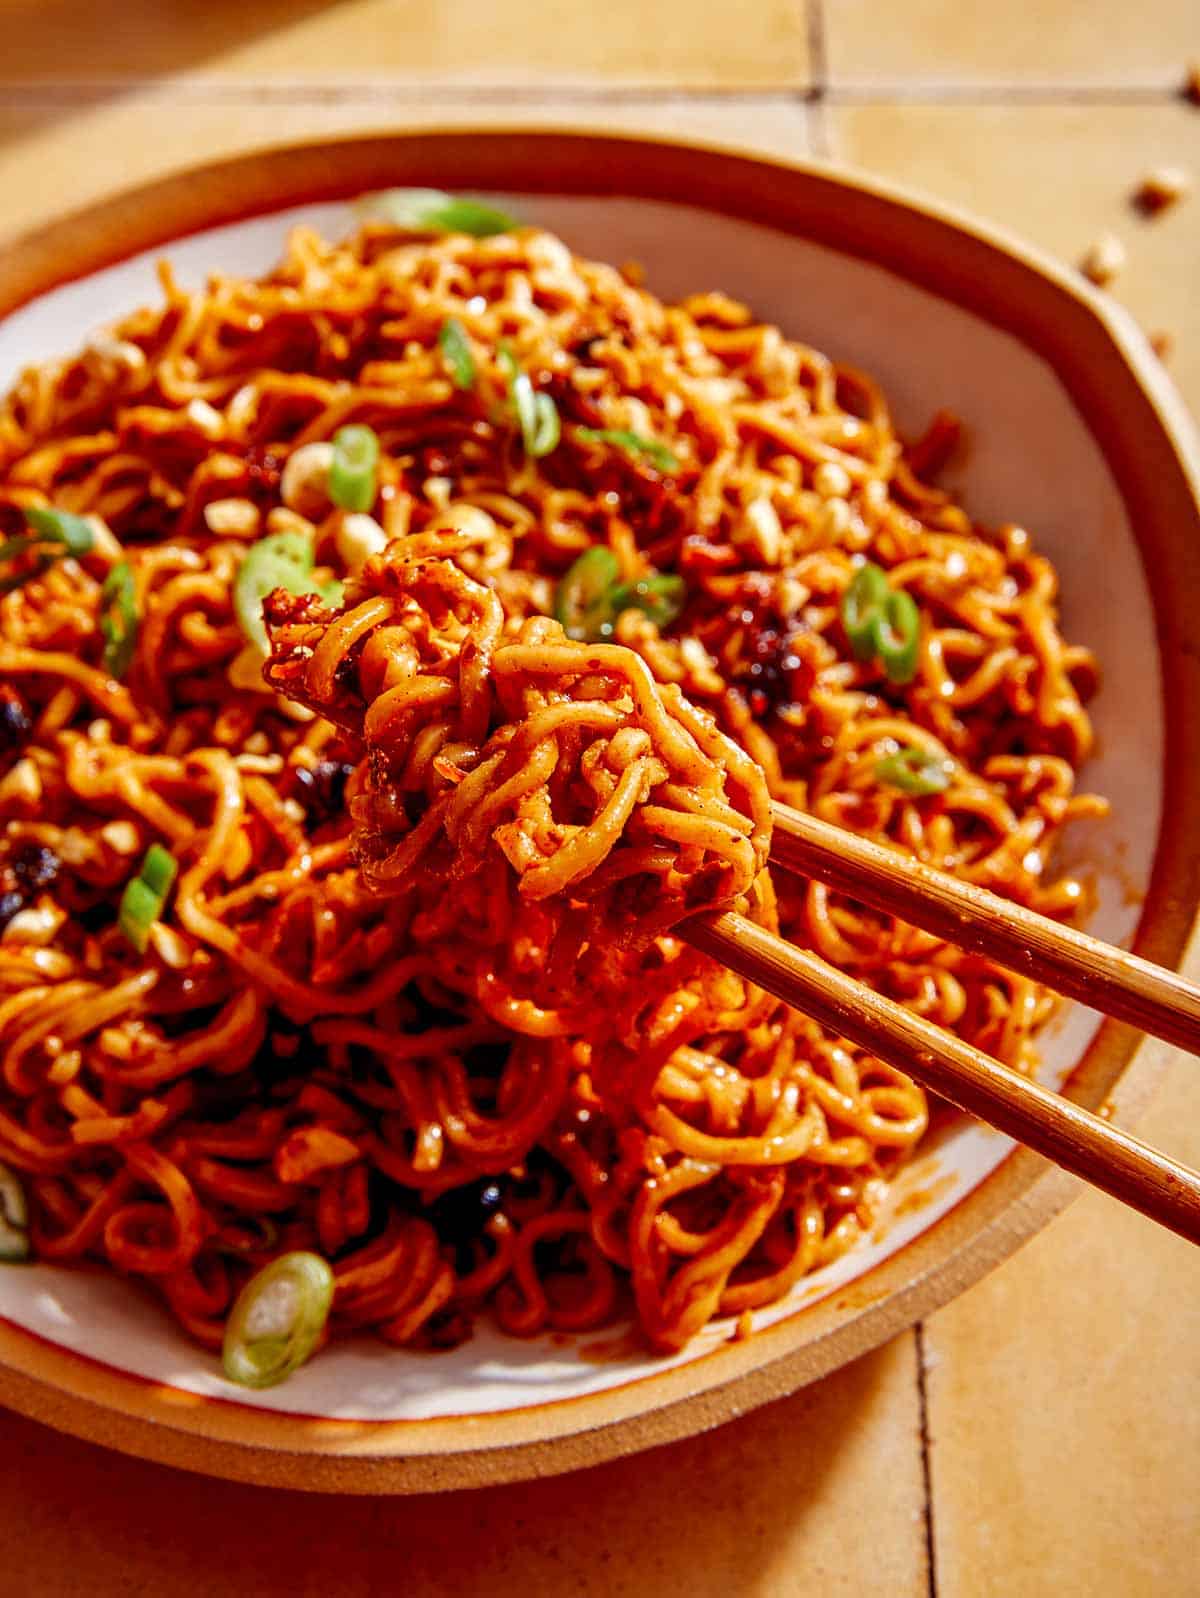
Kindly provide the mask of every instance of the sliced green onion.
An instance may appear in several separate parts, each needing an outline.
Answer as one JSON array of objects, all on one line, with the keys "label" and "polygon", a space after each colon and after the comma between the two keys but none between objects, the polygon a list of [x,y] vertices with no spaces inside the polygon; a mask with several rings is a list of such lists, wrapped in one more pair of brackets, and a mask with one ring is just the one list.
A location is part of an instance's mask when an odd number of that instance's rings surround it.
[{"label": "sliced green onion", "polygon": [[887,677],[896,684],[907,684],[915,675],[919,657],[920,635],[920,612],[911,595],[905,590],[891,591],[885,604],[883,617],[876,625],[876,651]]},{"label": "sliced green onion", "polygon": [[139,876],[127,883],[121,898],[118,914],[118,927],[136,952],[143,953],[148,945],[150,928],[159,919],[163,905],[163,900]]},{"label": "sliced green onion", "polygon": [[333,459],[330,467],[328,484],[330,497],[336,505],[348,511],[360,513],[369,511],[374,505],[377,487],[377,466],[379,455],[379,440],[373,429],[365,425],[355,424],[340,428],[333,438]]},{"label": "sliced green onion", "polygon": [[75,514],[48,507],[26,507],[23,513],[28,524],[45,539],[62,543],[71,555],[80,556],[90,552],[94,544],[93,528],[85,518]]},{"label": "sliced green onion", "polygon": [[39,552],[33,564],[24,571],[0,579],[0,593],[7,593],[42,574],[52,563],[51,557],[44,553],[43,547],[28,539],[20,539],[0,546],[0,561],[12,559],[16,553],[25,553],[37,549]]},{"label": "sliced green onion", "polygon": [[150,846],[143,861],[139,876],[153,892],[165,901],[178,873],[178,863],[168,850],[156,843]]},{"label": "sliced green onion", "polygon": [[93,529],[85,518],[49,507],[26,507],[23,513],[32,531],[29,535],[15,537],[0,543],[0,563],[7,563],[30,553],[36,557],[26,570],[0,579],[0,593],[11,591],[44,572],[55,559],[68,555],[81,556],[88,553],[94,546]]},{"label": "sliced green onion", "polygon": [[894,753],[876,760],[874,771],[876,778],[881,782],[911,796],[922,797],[942,792],[948,787],[951,779],[950,762],[916,746],[904,746]]},{"label": "sliced green onion", "polygon": [[541,458],[551,453],[557,446],[561,437],[561,424],[557,409],[551,396],[543,392],[537,392],[534,396],[534,429],[532,439],[526,445],[529,454],[535,458]]},{"label": "sliced green onion", "polygon": [[298,596],[318,590],[311,577],[315,558],[311,537],[302,531],[287,529],[267,536],[250,547],[240,566],[233,585],[234,608],[243,633],[266,656],[269,652],[269,643],[263,618],[263,600],[278,587]]},{"label": "sliced green onion", "polygon": [[613,608],[618,612],[628,608],[640,608],[661,629],[678,618],[686,604],[687,588],[684,579],[676,574],[655,574],[620,586],[612,592]]},{"label": "sliced green onion", "polygon": [[598,545],[591,548],[578,557],[560,581],[557,588],[555,614],[568,636],[578,641],[594,640],[611,633],[616,611],[612,604],[612,596],[620,571],[619,562],[610,548]]},{"label": "sliced green onion", "polygon": [[526,454],[532,458],[540,458],[550,453],[558,444],[561,434],[560,421],[552,397],[535,391],[527,374],[523,372],[510,346],[506,342],[499,345],[498,358],[505,373],[511,407],[520,429]]},{"label": "sliced green onion", "polygon": [[443,324],[438,336],[438,344],[456,388],[465,391],[475,386],[476,366],[465,328],[459,319],[450,316]]},{"label": "sliced green onion", "polygon": [[160,845],[154,844],[147,852],[138,875],[125,885],[118,911],[118,927],[136,952],[143,953],[147,947],[151,926],[160,919],[178,868],[175,858]]},{"label": "sliced green onion", "polygon": [[479,201],[456,197],[438,190],[397,188],[366,195],[360,200],[357,207],[364,216],[414,231],[439,233],[462,232],[478,238],[512,231],[520,225],[512,216]]},{"label": "sliced green onion", "polygon": [[6,1165],[0,1165],[0,1262],[15,1263],[28,1260],[30,1253],[27,1201],[21,1180]]},{"label": "sliced green onion", "polygon": [[618,583],[619,564],[615,555],[607,546],[595,546],[578,557],[559,583],[556,595],[556,616],[569,636],[580,641],[595,641],[612,636],[618,615],[624,610],[634,608],[642,609],[661,629],[680,616],[686,602],[687,588],[683,578],[675,574],[654,573],[630,583]]},{"label": "sliced green onion", "polygon": [[843,624],[852,652],[861,661],[877,658],[889,680],[897,684],[909,683],[916,673],[920,642],[920,611],[908,591],[892,589],[884,571],[872,563],[866,563],[857,572],[843,595],[841,611]]},{"label": "sliced green onion", "polygon": [[882,614],[890,589],[885,572],[874,563],[865,563],[856,573],[843,595],[841,613],[844,628],[853,653],[857,659],[864,661],[874,657],[876,650],[876,625]]},{"label": "sliced green onion", "polygon": [[103,666],[114,678],[123,678],[132,661],[136,645],[138,620],[136,606],[136,585],[132,567],[128,560],[122,560],[111,569],[101,589],[99,624],[104,639]]},{"label": "sliced green onion", "polygon": [[647,455],[662,472],[672,472],[679,469],[679,460],[665,444],[624,429],[596,429],[581,426],[575,429],[576,437],[586,442],[611,444],[633,455]]},{"label": "sliced green onion", "polygon": [[222,1354],[225,1376],[240,1385],[260,1389],[274,1385],[295,1371],[314,1351],[326,1323],[334,1294],[334,1274],[326,1261],[311,1252],[295,1251],[277,1258],[253,1276],[236,1299],[226,1325]]}]

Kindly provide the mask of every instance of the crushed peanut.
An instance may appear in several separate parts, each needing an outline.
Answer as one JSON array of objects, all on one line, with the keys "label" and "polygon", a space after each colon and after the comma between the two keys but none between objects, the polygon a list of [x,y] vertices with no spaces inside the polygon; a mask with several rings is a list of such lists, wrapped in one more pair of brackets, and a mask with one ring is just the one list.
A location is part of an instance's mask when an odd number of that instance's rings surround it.
[{"label": "crushed peanut", "polygon": [[134,824],[127,820],[117,820],[108,823],[100,829],[99,837],[116,853],[126,857],[137,853],[140,843],[138,831]]},{"label": "crushed peanut", "polygon": [[17,801],[35,805],[41,798],[43,789],[40,774],[34,761],[27,756],[17,760],[0,782],[0,802]]},{"label": "crushed peanut", "polygon": [[331,504],[328,488],[329,476],[334,456],[333,443],[320,441],[306,444],[293,451],[284,465],[280,485],[280,493],[285,505],[290,509],[311,519],[321,519]]},{"label": "crushed peanut", "polygon": [[48,899],[42,899],[36,907],[22,909],[12,916],[5,927],[2,936],[2,942],[43,946],[50,943],[66,918],[66,913]]},{"label": "crushed peanut", "polygon": [[734,543],[748,545],[757,553],[765,566],[777,566],[781,561],[783,537],[780,519],[771,500],[763,495],[748,504],[742,516],[735,525],[732,535]]},{"label": "crushed peanut", "polygon": [[853,484],[845,468],[835,462],[825,462],[816,468],[813,477],[813,487],[823,499],[845,499],[850,493]]},{"label": "crushed peanut", "polygon": [[335,536],[335,545],[339,556],[350,574],[357,575],[371,556],[379,554],[388,546],[387,534],[374,517],[364,513],[349,513],[340,519]]},{"label": "crushed peanut", "polygon": [[261,519],[258,507],[250,500],[238,496],[210,501],[205,507],[203,513],[206,526],[213,534],[252,537],[257,533]]},{"label": "crushed peanut", "polygon": [[159,958],[170,968],[176,970],[186,969],[192,962],[193,952],[186,940],[174,929],[156,920],[149,929],[149,940]]},{"label": "crushed peanut", "polygon": [[222,437],[225,431],[225,422],[222,414],[204,399],[194,398],[186,405],[185,414],[188,420],[206,439],[213,441]]}]

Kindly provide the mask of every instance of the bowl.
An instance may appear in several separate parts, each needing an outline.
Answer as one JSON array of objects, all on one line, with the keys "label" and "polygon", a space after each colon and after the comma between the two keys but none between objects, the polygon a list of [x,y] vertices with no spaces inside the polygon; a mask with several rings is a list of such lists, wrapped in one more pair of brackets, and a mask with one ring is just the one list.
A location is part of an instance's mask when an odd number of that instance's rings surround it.
[{"label": "bowl", "polygon": [[[16,241],[0,261],[0,380],[7,386],[23,365],[68,349],[116,315],[155,296],[153,262],[167,248],[181,276],[266,270],[297,220],[336,235],[353,224],[347,201],[365,191],[400,184],[485,194],[589,255],[644,264],[648,285],[665,298],[720,287],[838,360],[864,367],[882,381],[903,431],[916,433],[939,406],[964,418],[970,445],[951,485],[980,520],[1026,523],[1062,573],[1065,632],[1094,648],[1107,669],[1094,708],[1099,744],[1083,781],[1113,801],[1109,820],[1078,830],[1063,859],[1096,887],[1095,932],[1172,967],[1188,962],[1200,895],[1200,709],[1198,451],[1182,406],[1134,323],[1063,268],[976,222],[851,174],[704,147],[572,133],[478,131],[376,137],[271,150],[196,169],[117,196]],[[0,1400],[52,1425],[148,1458],[239,1479],[321,1490],[392,1492],[480,1485],[583,1466],[698,1431],[818,1378],[910,1325],[1003,1259],[1068,1200],[1078,1185],[996,1133],[964,1119],[943,1129],[898,1180],[887,1214],[865,1245],[801,1283],[739,1342],[718,1322],[675,1358],[650,1357],[625,1332],[517,1341],[485,1328],[452,1354],[401,1352],[364,1339],[333,1347],[282,1386],[256,1394],[232,1387],[146,1298],[114,1276],[37,1264],[0,1273]],[[1128,1122],[1143,1104],[1169,1050],[1073,1006],[1043,1034],[1044,1076],[1079,1102]]]}]

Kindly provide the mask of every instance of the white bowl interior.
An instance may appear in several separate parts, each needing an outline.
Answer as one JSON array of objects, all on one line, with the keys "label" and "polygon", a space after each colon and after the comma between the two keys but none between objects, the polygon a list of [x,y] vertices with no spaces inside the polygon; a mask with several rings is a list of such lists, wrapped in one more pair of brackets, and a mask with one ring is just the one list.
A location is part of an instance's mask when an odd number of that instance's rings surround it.
[{"label": "white bowl interior", "polygon": [[[680,205],[625,200],[501,196],[521,216],[558,231],[577,250],[605,260],[643,262],[649,287],[665,298],[717,287],[749,302],[758,315],[881,380],[903,431],[916,434],[938,406],[953,409],[968,425],[969,448],[952,484],[978,519],[1026,524],[1062,573],[1066,635],[1093,647],[1111,669],[1093,706],[1100,739],[1084,781],[1113,801],[1110,820],[1081,825],[1060,858],[1094,882],[1099,901],[1092,929],[1115,942],[1133,934],[1160,824],[1163,732],[1158,657],[1150,599],[1126,510],[1096,442],[1051,369],[1009,334],[875,266],[775,231]],[[386,1420],[492,1413],[610,1389],[662,1369],[663,1362],[637,1353],[623,1334],[512,1340],[483,1325],[459,1350],[434,1356],[397,1351],[364,1338],[331,1349],[278,1388],[255,1394],[225,1382],[214,1359],[196,1349],[134,1288],[107,1274],[34,1265],[0,1272],[0,1315],[56,1344],[152,1380],[277,1411],[351,1419]],[[849,1283],[927,1228],[991,1172],[1012,1147],[1001,1135],[964,1120],[918,1158],[897,1185],[892,1215],[869,1244],[801,1283],[789,1299],[758,1316],[761,1325],[792,1315]],[[0,325],[0,383],[6,388],[24,365],[69,349],[122,312],[157,298],[153,251],[51,292]],[[168,250],[183,281],[198,282],[210,271],[258,274],[278,258],[287,226],[302,221],[336,237],[353,225],[348,206],[329,204],[299,208],[194,235]],[[1096,1015],[1075,1005],[1061,1013],[1043,1037],[1044,1078],[1058,1086],[1076,1063],[1096,1026]],[[717,1323],[670,1363],[695,1359],[729,1336],[730,1327]]]}]

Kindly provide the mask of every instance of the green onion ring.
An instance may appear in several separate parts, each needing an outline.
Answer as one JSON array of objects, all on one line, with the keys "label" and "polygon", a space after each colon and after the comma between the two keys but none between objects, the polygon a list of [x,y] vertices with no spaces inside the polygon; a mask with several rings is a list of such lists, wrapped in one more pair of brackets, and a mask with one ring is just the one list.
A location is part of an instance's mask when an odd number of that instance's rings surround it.
[{"label": "green onion ring", "polygon": [[916,746],[904,746],[893,753],[877,759],[874,769],[877,780],[912,797],[924,797],[945,791],[951,780],[950,762]]},{"label": "green onion ring", "polygon": [[575,429],[576,438],[588,443],[609,443],[633,455],[646,455],[661,472],[672,472],[679,469],[679,461],[672,451],[662,443],[626,429],[596,429],[580,426]]},{"label": "green onion ring", "polygon": [[278,587],[297,595],[318,591],[311,577],[314,561],[312,539],[307,533],[291,528],[262,538],[249,548],[238,570],[233,587],[234,609],[243,632],[249,641],[257,646],[264,658],[269,654],[269,643],[263,618],[263,600]]},{"label": "green onion ring", "polygon": [[244,1386],[259,1389],[275,1385],[297,1369],[313,1352],[326,1325],[335,1287],[332,1269],[324,1259],[307,1251],[294,1251],[279,1257],[254,1275],[238,1295],[227,1321],[223,1345],[223,1370],[230,1380]]},{"label": "green onion ring", "polygon": [[532,458],[540,458],[550,453],[558,444],[561,434],[561,426],[557,410],[551,396],[535,391],[527,374],[522,370],[510,345],[505,341],[498,347],[498,359],[505,374],[511,407],[518,424],[526,454]]},{"label": "green onion ring", "polygon": [[528,453],[535,458],[541,458],[551,453],[557,446],[561,437],[561,424],[557,409],[552,398],[547,393],[539,392],[534,395],[535,423],[533,436],[527,445]]},{"label": "green onion ring", "polygon": [[21,1181],[8,1166],[0,1164],[0,1263],[18,1263],[28,1260],[30,1253],[27,1200]]},{"label": "green onion ring", "polygon": [[476,370],[474,358],[465,328],[459,318],[451,317],[445,320],[438,335],[438,344],[456,388],[462,391],[470,390],[475,384]]},{"label": "green onion ring", "polygon": [[876,653],[876,622],[882,615],[884,605],[891,590],[885,573],[878,565],[868,562],[857,571],[843,594],[841,610],[842,621],[853,655],[860,661],[870,660]]},{"label": "green onion ring", "polygon": [[439,190],[396,188],[365,195],[356,204],[356,208],[363,216],[416,232],[446,233],[459,232],[478,237],[486,237],[513,231],[521,225],[512,216],[482,202],[454,196]]},{"label": "green onion ring", "polygon": [[104,641],[103,666],[113,678],[123,678],[130,666],[136,648],[138,620],[136,605],[136,585],[132,567],[128,560],[122,560],[112,567],[101,589],[99,624]]},{"label": "green onion ring", "polygon": [[660,629],[669,625],[682,613],[687,597],[687,588],[684,579],[676,574],[657,573],[640,579],[633,583],[621,585],[612,592],[613,607],[618,612],[628,608],[640,608]]},{"label": "green onion ring", "polygon": [[333,438],[333,458],[329,473],[328,485],[330,497],[336,505],[347,511],[361,513],[371,510],[375,502],[377,487],[377,467],[379,456],[379,439],[373,429],[365,425],[353,424],[340,428]]},{"label": "green onion ring", "polygon": [[76,514],[49,507],[26,507],[23,513],[28,524],[45,539],[62,543],[70,555],[79,556],[89,553],[94,546],[94,532],[87,519]]},{"label": "green onion ring", "polygon": [[875,623],[876,652],[888,679],[901,686],[910,682],[916,674],[920,644],[920,612],[912,596],[906,590],[892,590],[885,602],[883,614]]},{"label": "green onion ring", "polygon": [[611,599],[621,570],[616,556],[608,546],[596,545],[580,555],[559,582],[556,593],[555,615],[569,637],[578,641],[592,641],[611,634],[616,611]]},{"label": "green onion ring", "polygon": [[147,947],[151,927],[160,919],[178,870],[178,863],[162,845],[152,844],[148,850],[138,874],[125,885],[118,911],[118,928],[137,952],[143,953]]}]

